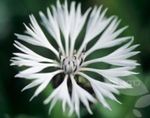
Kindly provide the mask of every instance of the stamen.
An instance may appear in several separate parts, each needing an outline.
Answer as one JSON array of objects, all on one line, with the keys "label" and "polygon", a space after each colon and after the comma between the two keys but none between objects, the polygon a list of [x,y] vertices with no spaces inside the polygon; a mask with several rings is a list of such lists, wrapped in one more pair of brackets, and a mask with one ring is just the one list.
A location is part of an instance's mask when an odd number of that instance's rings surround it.
[{"label": "stamen", "polygon": [[84,60],[84,54],[82,53],[78,58],[75,53],[72,57],[69,56],[65,57],[61,55],[60,54],[61,60],[62,69],[63,69],[65,74],[69,74],[74,73],[79,70],[80,67]]}]

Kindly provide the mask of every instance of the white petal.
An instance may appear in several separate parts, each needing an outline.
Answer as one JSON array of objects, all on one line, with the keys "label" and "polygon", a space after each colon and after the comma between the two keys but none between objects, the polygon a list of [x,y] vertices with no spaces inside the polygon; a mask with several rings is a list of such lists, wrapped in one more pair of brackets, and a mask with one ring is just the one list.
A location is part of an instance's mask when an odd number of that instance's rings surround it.
[{"label": "white petal", "polygon": [[92,112],[89,105],[89,101],[93,102],[94,104],[96,102],[95,98],[90,94],[82,88],[80,86],[79,87],[75,81],[73,76],[71,74],[70,78],[71,76],[72,86],[73,88],[72,89],[73,93],[72,91],[72,100],[75,106],[75,110],[78,116],[79,116],[79,111],[80,109],[79,106],[80,108],[79,104],[80,106],[79,101],[80,99],[81,101],[85,106],[89,113],[92,114]]},{"label": "white petal", "polygon": [[112,30],[117,29],[113,27],[116,27],[118,24],[117,19],[114,19],[107,29],[106,29],[102,35],[98,40],[92,47],[92,48],[87,51],[85,55],[87,56],[93,52],[99,49],[107,48],[112,47],[118,45],[127,40],[129,40],[127,39],[131,37],[128,37],[116,39],[127,27],[124,27],[115,32],[112,32]]},{"label": "white petal", "polygon": [[134,74],[137,74],[134,72],[129,71],[131,70],[135,67],[116,67],[118,68],[106,69],[100,69],[86,68],[81,68],[81,71],[87,71],[96,73],[103,76],[105,78],[109,80],[114,81],[111,79],[116,78],[127,76]]},{"label": "white petal", "polygon": [[[39,41],[38,45],[39,47],[39,45],[45,48],[47,48],[51,50],[56,56],[58,56],[58,52],[49,42],[42,30],[38,24],[34,16],[32,15],[28,16],[30,17],[31,24],[30,25],[31,28],[29,28],[29,27],[25,25],[27,31],[26,32],[31,38],[29,39],[36,40],[38,43]],[[24,37],[17,37],[22,39]],[[23,41],[25,40],[24,38]]]},{"label": "white petal", "polygon": [[[46,104],[47,104],[52,101],[53,104],[52,105],[50,108],[50,112],[51,110],[55,104],[57,100],[61,100],[63,104],[63,108],[65,112],[66,106],[65,108],[66,104],[65,106],[66,103],[69,107],[71,113],[73,110],[73,108],[69,93],[67,85],[68,76],[66,75],[63,82],[54,90],[51,94],[44,102]],[[52,100],[56,99],[56,101],[54,101]]]},{"label": "white petal", "polygon": [[30,49],[25,46],[17,41],[15,41],[15,44],[14,44],[16,48],[17,48],[21,51],[25,53],[14,53],[15,55],[22,58],[26,58],[26,59],[38,61],[43,62],[54,62],[54,60],[50,59],[49,59],[38,54],[34,52]]},{"label": "white petal", "polygon": [[55,71],[50,73],[36,74],[32,74],[27,76],[27,75],[23,77],[26,78],[33,79],[33,82],[28,85],[25,87],[24,87],[22,91],[23,91],[36,86],[43,83],[45,84],[51,81],[52,78],[57,74],[63,72],[59,70],[57,71]]},{"label": "white petal", "polygon": [[[22,71],[15,76],[15,77],[19,77],[19,78],[28,76],[29,75],[37,73],[48,67],[57,67],[57,65],[53,64],[43,64],[37,63],[37,64]],[[22,63],[22,62],[21,61],[21,63]],[[32,64],[33,64],[33,63],[32,62]]]},{"label": "white petal", "polygon": [[19,39],[33,45],[37,46],[41,46],[41,44],[36,40],[32,37],[27,35],[15,34],[17,37]]},{"label": "white petal", "polygon": [[51,79],[48,79],[44,81],[36,90],[34,94],[31,98],[30,101],[37,96],[46,88],[49,83]]},{"label": "white petal", "polygon": [[45,79],[42,78],[38,79],[34,80],[34,81],[23,88],[22,91],[24,91],[28,89],[32,88],[42,83],[44,80]]},{"label": "white petal", "polygon": [[[103,57],[94,59],[84,62],[83,61],[83,65],[81,66],[86,66],[93,63],[102,62],[118,66],[130,66],[134,67],[138,65],[139,65],[136,61],[129,59],[127,59],[139,53],[139,51],[131,51],[134,50],[137,46],[138,48],[138,45],[134,45],[130,47],[129,47],[133,41],[133,38],[130,42],[124,45],[117,49],[113,52]],[[92,51],[88,51],[87,53],[86,51],[85,57],[89,55]],[[125,40],[128,39],[127,37]],[[121,39],[116,39],[119,40]]]},{"label": "white petal", "polygon": [[59,27],[65,39],[64,42],[65,40],[65,44],[66,48],[65,49],[67,50],[65,51],[67,56],[69,53],[69,24],[70,24],[68,12],[67,3],[61,6],[59,1],[57,1],[57,10],[56,8],[57,14],[57,21],[59,25]]},{"label": "white petal", "polygon": [[[104,15],[107,10],[103,10],[105,11],[102,13],[100,13],[101,9],[101,7],[97,10],[94,9],[92,13],[91,12],[91,16],[89,20],[86,32],[85,37],[83,40],[83,42],[81,46],[78,51],[77,55],[79,56],[81,52],[85,46],[90,41],[103,31],[107,26],[109,24],[113,17],[111,17],[107,19],[104,18]],[[94,16],[93,15],[94,12],[96,12]]]},{"label": "white petal", "polygon": [[89,81],[96,95],[102,104],[109,109],[111,108],[109,106],[104,99],[104,97],[107,97],[115,101],[119,102],[113,94],[114,93],[119,94],[119,90],[118,92],[117,87],[119,87],[119,86],[112,84],[101,82],[97,80],[93,79],[87,75],[81,72],[78,72],[78,74],[82,76]]},{"label": "white petal", "polygon": [[[71,22],[70,20],[71,25],[70,23],[71,26],[70,29],[71,27],[70,31],[71,29],[70,36],[71,40],[70,38],[71,42],[71,52],[69,53],[73,54],[73,53],[75,42],[79,34],[83,28],[84,25],[87,19],[87,17],[91,9],[89,8],[83,16],[82,16],[80,12],[82,11],[77,10],[77,13],[76,14],[72,12],[76,12],[73,10],[75,10],[74,6],[75,7],[74,1],[72,4],[73,8],[71,10],[70,16]],[[78,8],[79,10],[79,7]]]},{"label": "white petal", "polygon": [[98,100],[101,102],[104,107],[110,110],[111,110],[110,106],[108,104],[101,93],[94,87],[93,86],[94,91],[97,96]]},{"label": "white petal", "polygon": [[50,34],[55,40],[62,51],[63,55],[64,53],[64,47],[62,46],[62,42],[61,41],[59,27],[57,22],[55,18],[56,17],[53,17],[48,7],[47,10],[48,18],[46,18],[46,16],[41,12],[39,12],[41,18],[43,22],[43,24]]}]

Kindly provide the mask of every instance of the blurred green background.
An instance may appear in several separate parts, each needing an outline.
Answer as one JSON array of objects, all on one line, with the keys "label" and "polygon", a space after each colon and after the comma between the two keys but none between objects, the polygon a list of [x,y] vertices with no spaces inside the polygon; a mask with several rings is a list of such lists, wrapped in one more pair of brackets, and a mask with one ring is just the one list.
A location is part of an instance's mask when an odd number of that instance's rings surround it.
[{"label": "blurred green background", "polygon": [[[22,22],[28,23],[29,21],[28,15],[32,13],[37,17],[39,10],[46,11],[46,7],[57,2],[54,0],[0,0],[0,118],[67,118],[67,116],[63,113],[59,104],[54,109],[51,115],[48,117],[48,105],[46,106],[42,105],[42,100],[44,100],[44,94],[48,94],[46,92],[42,94],[31,102],[28,102],[34,90],[29,90],[25,92],[20,92],[21,90],[27,83],[24,79],[15,79],[14,76],[17,72],[16,68],[11,67],[9,66],[10,62],[9,59],[11,58],[12,54],[15,50],[12,44],[15,39],[14,33],[23,33],[24,29]],[[83,11],[87,9],[90,6],[99,5],[103,4],[103,6],[109,8],[107,15],[117,15],[122,21],[121,26],[128,25],[130,26],[125,33],[127,35],[131,35],[135,36],[135,43],[139,43],[141,47],[137,48],[142,52],[136,57],[139,62],[142,65],[137,69],[139,73],[138,77],[146,86],[148,91],[150,88],[150,0],[77,0],[77,2],[81,2],[82,4]],[[136,100],[143,94],[139,94],[139,96],[132,96],[122,95],[117,98],[123,103],[121,105],[117,103],[110,101],[113,111],[109,111],[105,109],[100,105],[92,106],[92,111],[93,109],[94,115],[92,116],[88,115],[85,109],[81,110],[81,117],[86,118],[135,118],[135,116],[132,112],[135,106],[134,107]],[[145,106],[147,107],[137,109],[142,113],[143,118],[150,118],[150,106]]]}]

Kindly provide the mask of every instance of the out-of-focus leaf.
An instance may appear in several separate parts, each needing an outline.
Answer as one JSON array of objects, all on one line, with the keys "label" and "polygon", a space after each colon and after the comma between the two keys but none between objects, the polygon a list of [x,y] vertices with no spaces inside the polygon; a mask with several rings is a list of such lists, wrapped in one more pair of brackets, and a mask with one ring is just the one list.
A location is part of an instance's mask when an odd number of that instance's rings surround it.
[{"label": "out-of-focus leaf", "polygon": [[140,111],[136,109],[134,109],[133,112],[134,115],[139,118],[143,116],[142,115]]},{"label": "out-of-focus leaf", "polygon": [[149,92],[146,86],[138,77],[134,76],[131,76],[124,79],[124,80],[130,84],[131,84],[133,88],[129,89],[121,90],[121,93],[125,95],[136,96],[144,95],[145,94]]},{"label": "out-of-focus leaf", "polygon": [[138,99],[135,105],[136,108],[143,108],[149,106],[150,106],[150,94],[143,96]]}]

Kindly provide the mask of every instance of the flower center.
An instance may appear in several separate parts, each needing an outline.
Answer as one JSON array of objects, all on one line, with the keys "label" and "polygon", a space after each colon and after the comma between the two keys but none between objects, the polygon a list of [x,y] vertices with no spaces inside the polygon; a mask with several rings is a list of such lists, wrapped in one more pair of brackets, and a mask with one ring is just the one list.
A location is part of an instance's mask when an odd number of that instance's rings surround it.
[{"label": "flower center", "polygon": [[84,58],[83,59],[83,55],[81,55],[78,59],[78,57],[74,55],[75,56],[70,57],[70,56],[62,58],[61,57],[62,62],[61,60],[62,69],[63,69],[65,74],[72,74],[76,72],[80,67],[82,63]]}]

